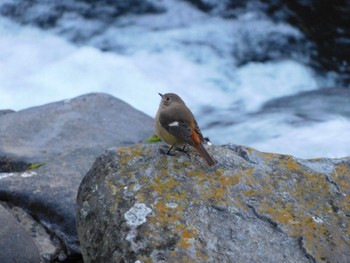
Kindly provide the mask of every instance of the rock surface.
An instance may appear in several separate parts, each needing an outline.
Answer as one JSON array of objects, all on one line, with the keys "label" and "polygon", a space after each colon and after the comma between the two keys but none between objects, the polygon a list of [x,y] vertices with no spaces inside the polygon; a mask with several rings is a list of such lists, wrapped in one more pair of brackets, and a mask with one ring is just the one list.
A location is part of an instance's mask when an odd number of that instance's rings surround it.
[{"label": "rock surface", "polygon": [[4,263],[23,262],[37,263],[40,262],[40,256],[38,248],[35,243],[33,239],[27,231],[19,224],[14,216],[9,212],[0,204],[0,256],[0,262]]},{"label": "rock surface", "polygon": [[210,169],[192,150],[189,155],[177,151],[174,156],[162,155],[159,150],[161,144],[112,148],[96,160],[93,166],[84,179],[79,189],[78,196],[77,225],[84,262],[276,262],[349,262],[350,255],[350,158],[334,159],[297,159],[290,156],[265,153],[241,146],[231,145],[210,148],[209,150],[218,161],[217,165]]},{"label": "rock surface", "polygon": [[[90,168],[96,157],[102,154],[104,150],[114,146],[138,143],[144,140],[153,134],[153,122],[152,118],[134,109],[127,104],[107,94],[89,94],[69,100],[54,103],[17,112],[8,113],[0,116],[0,201],[4,201],[12,207],[17,207],[29,213],[40,225],[48,232],[54,242],[49,244],[42,242],[46,237],[35,241],[41,240],[38,244],[42,257],[49,261],[57,259],[62,261],[71,258],[80,258],[80,252],[75,220],[76,202],[76,196],[79,184],[84,176]],[[138,129],[142,126],[147,128]],[[53,244],[57,248],[52,248]]]}]

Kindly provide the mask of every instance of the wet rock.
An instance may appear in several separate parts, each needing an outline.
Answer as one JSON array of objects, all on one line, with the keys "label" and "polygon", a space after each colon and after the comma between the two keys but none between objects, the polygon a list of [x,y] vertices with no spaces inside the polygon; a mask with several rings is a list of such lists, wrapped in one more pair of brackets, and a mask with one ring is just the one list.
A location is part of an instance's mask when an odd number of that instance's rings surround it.
[{"label": "wet rock", "polygon": [[350,83],[350,48],[349,44],[350,40],[349,17],[350,7],[350,1],[344,0],[337,0],[332,2],[326,1],[319,1],[315,0],[311,1],[303,0],[297,1],[277,1],[287,6],[289,12],[285,12],[289,22],[297,26],[305,34],[307,38],[313,42],[316,48],[317,52],[312,52],[313,62],[314,66],[326,72],[336,72],[340,74],[340,79],[343,83],[343,85],[348,87]]},{"label": "wet rock", "polygon": [[0,165],[4,169],[0,173],[0,201],[6,202],[12,206],[20,207],[27,211],[48,231],[52,238],[60,241],[53,243],[57,246],[53,253],[46,254],[45,258],[52,260],[56,258],[79,258],[80,254],[75,219],[77,189],[82,179],[90,168],[94,160],[109,147],[139,143],[153,134],[153,120],[148,116],[134,109],[127,104],[107,94],[90,94],[71,99],[0,116]]},{"label": "wet rock", "polygon": [[159,150],[161,144],[113,148],[98,158],[82,182],[78,194],[77,224],[84,262],[277,262],[346,262],[350,257],[350,204],[350,158],[306,160],[284,155],[262,153],[250,148],[234,145],[208,148],[219,163],[215,166],[209,168],[193,150],[188,153],[176,152],[174,156],[162,155]]},{"label": "wet rock", "polygon": [[38,248],[30,234],[21,226],[13,215],[9,212],[0,204],[0,262],[5,263],[21,262],[40,263],[40,256]]},{"label": "wet rock", "polygon": [[[273,50],[276,50],[279,58],[290,57],[305,63],[305,57],[310,59],[309,63],[315,68],[325,73],[332,73],[337,72],[339,75],[337,79],[343,86],[348,87],[350,82],[350,44],[350,32],[349,25],[350,1],[344,0],[329,1],[303,0],[292,1],[278,0],[269,1],[263,0],[238,1],[232,0],[216,1],[206,0],[186,0],[204,12],[209,12],[214,15],[219,15],[225,17],[235,17],[244,11],[260,13],[267,15],[275,21],[279,23],[281,22],[290,24],[296,27],[304,34],[307,41],[303,41],[295,38],[282,39],[282,43],[274,41],[277,37],[272,35],[273,38],[265,40],[267,45],[270,44],[270,51],[267,46],[263,48],[270,52],[266,55],[266,59],[272,59]],[[289,46],[285,45],[285,49],[284,53],[282,47],[283,42],[289,42]],[[248,60],[251,58],[256,61],[253,49],[253,54],[249,54]],[[260,45],[266,45],[263,41]],[[288,57],[288,52],[292,53]]]},{"label": "wet rock", "polygon": [[308,0],[286,1],[278,0],[270,1],[262,0],[261,2],[265,4],[264,10],[269,16],[277,22],[286,22],[300,29],[310,43],[307,56],[311,58],[309,62],[313,67],[324,74],[331,73],[333,76],[335,71],[338,74],[337,79],[340,85],[347,87],[350,82],[350,72],[349,67],[350,59],[350,50],[349,43],[350,39],[349,20],[348,15],[350,11],[350,2],[346,0],[339,0],[331,2],[327,1]]}]

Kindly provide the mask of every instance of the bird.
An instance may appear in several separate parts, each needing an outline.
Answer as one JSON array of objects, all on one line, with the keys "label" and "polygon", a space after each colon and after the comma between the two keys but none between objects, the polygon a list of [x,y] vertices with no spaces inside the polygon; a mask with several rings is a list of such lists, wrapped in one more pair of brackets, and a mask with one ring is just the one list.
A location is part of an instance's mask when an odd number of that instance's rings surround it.
[{"label": "bird", "polygon": [[169,154],[171,150],[174,146],[190,145],[196,149],[200,155],[206,162],[210,166],[214,166],[216,162],[209,153],[208,153],[203,144],[204,140],[203,136],[196,121],[194,116],[183,100],[177,94],[171,93],[162,94],[158,93],[161,97],[161,101],[156,115],[154,124],[156,133],[160,139],[170,146],[170,147],[167,153]]}]

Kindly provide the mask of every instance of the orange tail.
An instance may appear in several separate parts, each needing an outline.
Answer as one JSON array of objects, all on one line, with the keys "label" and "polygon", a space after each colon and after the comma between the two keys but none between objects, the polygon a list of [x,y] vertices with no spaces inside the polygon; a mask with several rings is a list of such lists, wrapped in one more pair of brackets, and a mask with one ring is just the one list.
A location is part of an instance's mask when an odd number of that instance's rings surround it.
[{"label": "orange tail", "polygon": [[210,167],[211,166],[215,165],[216,162],[215,161],[210,155],[204,147],[202,143],[198,144],[195,144],[194,146],[198,152],[207,163]]}]

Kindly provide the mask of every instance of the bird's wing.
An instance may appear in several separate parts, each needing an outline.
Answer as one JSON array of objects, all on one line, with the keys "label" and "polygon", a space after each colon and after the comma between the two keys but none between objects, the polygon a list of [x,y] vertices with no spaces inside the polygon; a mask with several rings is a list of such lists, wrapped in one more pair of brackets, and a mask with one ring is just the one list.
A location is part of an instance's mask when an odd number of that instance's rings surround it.
[{"label": "bird's wing", "polygon": [[159,121],[162,127],[164,128],[170,133],[176,137],[177,137],[190,144],[191,145],[195,144],[194,143],[191,137],[192,135],[192,128],[191,128],[189,123],[180,119],[172,117],[169,114],[163,113],[159,115]]}]

